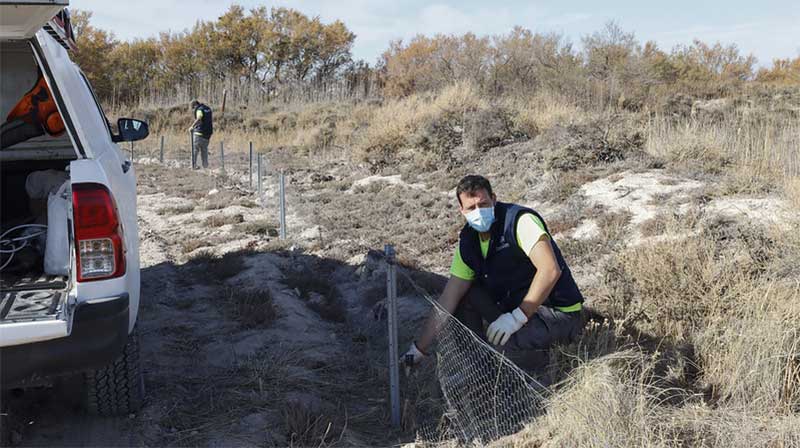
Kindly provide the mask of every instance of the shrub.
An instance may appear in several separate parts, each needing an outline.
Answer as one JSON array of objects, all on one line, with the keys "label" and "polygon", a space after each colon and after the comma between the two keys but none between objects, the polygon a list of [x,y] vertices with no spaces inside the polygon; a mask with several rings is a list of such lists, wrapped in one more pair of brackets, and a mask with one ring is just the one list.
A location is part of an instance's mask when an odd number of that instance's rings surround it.
[{"label": "shrub", "polygon": [[202,250],[193,254],[188,260],[199,265],[195,271],[196,276],[199,280],[212,283],[217,282],[223,282],[244,270],[245,266],[243,255],[242,253],[232,252],[227,253],[221,256],[217,256],[210,250]]},{"label": "shrub", "polygon": [[453,148],[462,144],[465,122],[465,115],[486,109],[488,105],[478,92],[477,88],[467,83],[457,83],[448,87],[432,98],[416,95],[388,102],[376,110],[367,128],[358,138],[356,146],[360,158],[376,166],[383,166],[403,149],[413,148],[431,153],[438,158],[445,157]]},{"label": "shrub", "polygon": [[183,204],[185,205],[180,205],[168,207],[161,208],[155,211],[159,215],[175,215],[189,213],[193,211],[195,207],[191,204]]},{"label": "shrub", "polygon": [[262,328],[268,325],[275,320],[278,314],[273,298],[269,290],[263,289],[251,290],[229,289],[227,293],[227,300],[220,303],[224,312],[232,318],[237,321],[245,328]]},{"label": "shrub", "polygon": [[800,320],[800,309],[795,305],[800,289],[795,285],[772,282],[755,282],[740,296],[733,312],[726,316],[710,320],[709,325],[698,334],[696,340],[703,367],[705,381],[713,385],[717,396],[728,405],[745,408],[762,413],[788,413],[800,411],[800,336],[797,325]]},{"label": "shrub", "polygon": [[508,110],[501,104],[493,104],[486,109],[478,110],[469,114],[465,118],[465,143],[468,148],[479,151],[485,151],[521,140],[529,138],[527,133],[517,130],[513,122],[513,111]]},{"label": "shrub", "polygon": [[660,213],[655,216],[642,222],[639,226],[639,231],[643,237],[651,237],[661,235],[666,232],[669,221],[669,215]]},{"label": "shrub", "polygon": [[292,289],[296,289],[299,293],[300,298],[307,302],[308,307],[318,313],[323,319],[334,322],[346,322],[347,313],[335,284],[329,277],[305,271],[290,271],[285,273],[282,282],[288,287]]},{"label": "shrub", "polygon": [[188,259],[193,262],[200,263],[209,263],[216,259],[215,253],[209,249],[204,249],[206,250],[199,251],[191,255]]},{"label": "shrub", "polygon": [[239,224],[244,222],[244,218],[242,214],[227,215],[220,213],[209,216],[205,219],[204,224],[211,227],[220,227],[224,225]]},{"label": "shrub", "polygon": [[752,290],[754,282],[765,272],[772,256],[777,254],[774,245],[760,228],[726,222],[719,222],[705,227],[698,236],[679,241],[668,241],[635,247],[620,251],[613,256],[605,270],[603,284],[603,299],[611,314],[642,330],[653,334],[668,335],[679,339],[689,337],[715,316],[724,315],[738,301],[743,299],[742,295]]},{"label": "shrub", "polygon": [[218,210],[226,208],[235,203],[239,196],[233,192],[227,191],[221,191],[213,195],[207,196],[205,200],[205,204],[203,208],[206,210]]},{"label": "shrub", "polygon": [[267,220],[256,220],[252,221],[248,221],[240,223],[235,226],[236,230],[245,234],[252,235],[265,235],[274,237],[278,236],[277,224]]},{"label": "shrub", "polygon": [[568,200],[579,191],[581,186],[596,179],[596,175],[584,170],[580,171],[561,171],[555,170],[547,173],[544,177],[544,186],[541,192],[541,198],[552,203],[561,203]]},{"label": "shrub", "polygon": [[564,171],[573,171],[578,169],[622,160],[635,153],[640,153],[644,144],[644,138],[641,133],[628,123],[617,121],[613,118],[596,121],[586,125],[569,125],[565,127],[557,126],[543,136],[542,144],[550,148],[545,155],[546,168]]},{"label": "shrub", "polygon": [[578,124],[588,119],[587,112],[575,105],[566,97],[556,92],[549,90],[545,92],[537,92],[533,95],[504,97],[504,106],[510,111],[509,117],[515,131],[532,139],[542,132],[558,125],[565,126],[572,124]]},{"label": "shrub", "polygon": [[343,430],[339,427],[338,418],[332,414],[326,414],[323,410],[303,401],[296,401],[288,403],[284,411],[287,434],[287,438],[290,442],[290,446],[327,446],[335,437],[339,436],[338,432]]},{"label": "shrub", "polygon": [[210,243],[204,239],[198,238],[192,238],[186,240],[181,243],[181,250],[183,254],[187,254],[196,250],[202,247],[211,245]]},{"label": "shrub", "polygon": [[602,211],[597,218],[597,223],[600,229],[600,236],[612,247],[626,240],[626,237],[630,234],[629,229],[629,225],[632,217],[632,213],[628,211],[618,211],[614,212]]}]

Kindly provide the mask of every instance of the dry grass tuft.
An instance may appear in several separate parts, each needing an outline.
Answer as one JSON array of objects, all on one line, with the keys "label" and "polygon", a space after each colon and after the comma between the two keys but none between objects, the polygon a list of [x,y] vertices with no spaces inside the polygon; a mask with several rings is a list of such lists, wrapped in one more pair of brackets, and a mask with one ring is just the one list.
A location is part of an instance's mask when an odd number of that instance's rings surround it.
[{"label": "dry grass tuft", "polygon": [[566,172],[554,170],[547,173],[545,177],[545,185],[541,192],[541,198],[553,203],[559,203],[569,200],[572,196],[578,192],[581,186],[596,179],[597,176],[587,171],[566,171]]},{"label": "dry grass tuft", "polygon": [[267,326],[278,317],[278,312],[271,294],[269,290],[264,289],[252,290],[229,289],[226,294],[227,300],[219,302],[224,312],[234,320],[238,322],[245,328],[263,328]]},{"label": "dry grass tuft", "polygon": [[244,218],[242,214],[237,214],[227,215],[219,213],[209,216],[205,219],[204,224],[211,227],[220,227],[226,225],[239,224],[244,222]]},{"label": "dry grass tuft", "polygon": [[304,447],[315,446],[325,446],[341,435],[342,429],[338,422],[340,418],[336,415],[324,413],[321,409],[316,409],[306,402],[289,402],[284,410],[287,432],[287,437],[290,446]]},{"label": "dry grass tuft", "polygon": [[415,165],[430,168],[443,159],[447,159],[454,148],[469,142],[477,149],[483,149],[500,144],[512,137],[511,123],[500,105],[490,105],[473,84],[460,82],[447,87],[433,97],[426,95],[414,95],[398,100],[391,100],[375,110],[366,129],[356,137],[355,144],[358,158],[377,166],[383,166],[404,150],[408,150],[406,157],[410,157]]},{"label": "dry grass tuft", "polygon": [[643,221],[639,226],[639,230],[642,237],[651,237],[661,235],[667,231],[668,223],[668,216],[664,213],[660,213],[650,219]]},{"label": "dry grass tuft", "polygon": [[181,251],[184,255],[192,252],[202,247],[209,246],[212,244],[204,239],[196,238],[198,239],[188,239],[182,242],[181,243]]},{"label": "dry grass tuft", "polygon": [[289,271],[284,273],[284,277],[282,281],[286,286],[299,292],[299,297],[306,301],[308,307],[316,312],[324,319],[333,322],[345,322],[347,319],[347,311],[342,303],[340,294],[335,283],[329,277],[307,271]]},{"label": "dry grass tuft", "polygon": [[661,242],[617,252],[610,261],[604,273],[604,301],[612,315],[629,324],[636,324],[652,334],[669,335],[682,338],[688,337],[699,328],[705,318],[718,307],[725,307],[725,303],[716,303],[717,300],[742,283],[740,268],[746,268],[744,260],[737,263],[734,259],[721,256],[720,251],[725,250],[713,240],[706,238],[693,238],[679,242]]},{"label": "dry grass tuft", "polygon": [[180,205],[168,207],[161,208],[155,211],[159,216],[169,215],[177,215],[184,214],[192,212],[195,208],[193,204],[186,204],[184,205]]},{"label": "dry grass tuft", "polygon": [[237,275],[245,269],[244,253],[236,252],[230,252],[220,256],[215,255],[213,251],[204,249],[196,252],[189,257],[190,262],[197,265],[195,272],[197,279],[201,281],[213,283],[218,282],[223,282],[228,279]]},{"label": "dry grass tuft", "polygon": [[800,320],[800,310],[796,305],[800,296],[800,288],[795,285],[782,284],[778,282],[758,282],[740,301],[731,313],[710,320],[709,325],[697,335],[696,341],[704,369],[705,380],[714,386],[715,395],[726,404],[761,414],[788,414],[800,412],[800,335],[797,324]]},{"label": "dry grass tuft", "polygon": [[633,213],[626,211],[621,211],[611,212],[605,211],[597,214],[597,223],[600,229],[600,233],[603,239],[607,241],[609,245],[613,246],[624,241],[630,233],[630,224]]},{"label": "dry grass tuft", "polygon": [[233,252],[229,252],[220,257],[214,258],[208,266],[208,273],[215,279],[222,281],[232,277],[243,271],[245,267],[244,258],[244,254]]},{"label": "dry grass tuft", "polygon": [[786,176],[795,177],[800,175],[800,165],[796,157],[799,131],[797,121],[782,113],[765,109],[749,109],[744,107],[723,114],[717,120],[695,118],[680,120],[658,115],[648,122],[646,151],[669,161],[674,167],[696,174],[731,174],[729,168],[735,165],[733,173],[751,181],[744,181],[745,185],[755,180],[758,184],[771,183]]},{"label": "dry grass tuft", "polygon": [[800,177],[790,177],[784,180],[783,187],[784,195],[792,206],[797,210],[800,209]]},{"label": "dry grass tuft", "polygon": [[205,263],[209,263],[216,259],[216,256],[213,251],[209,249],[205,249],[192,254],[188,257],[188,261],[204,264]]},{"label": "dry grass tuft", "polygon": [[248,235],[263,235],[277,237],[278,235],[278,225],[272,221],[264,220],[256,220],[254,221],[247,221],[236,225],[235,230]]},{"label": "dry grass tuft", "polygon": [[[713,174],[721,174],[731,163],[730,157],[718,143],[706,135],[699,135],[694,132],[687,131],[670,133],[670,141],[658,143],[667,145],[668,151],[663,155],[665,160],[673,167],[682,167],[700,174],[708,173]],[[651,140],[650,145],[657,144]]]},{"label": "dry grass tuft", "polygon": [[580,123],[589,118],[587,112],[575,105],[568,99],[552,91],[538,91],[530,96],[517,96],[504,98],[504,106],[512,112],[512,120],[515,128],[530,138],[534,137],[544,131],[558,125],[563,126]]},{"label": "dry grass tuft", "polygon": [[694,344],[704,381],[712,386],[714,400],[755,413],[792,412],[800,407],[800,380],[797,355],[800,339],[797,329],[800,322],[800,309],[796,305],[799,292],[795,270],[787,266],[800,255],[796,236],[777,229],[767,229],[725,221],[704,222],[696,235],[681,241],[661,242],[621,251],[610,260],[605,273],[602,297],[598,305],[617,320],[619,326],[635,334],[645,334]]},{"label": "dry grass tuft", "polygon": [[204,201],[203,209],[208,210],[219,210],[224,209],[235,203],[240,196],[232,192],[227,191],[223,191],[217,193],[213,195],[207,196]]},{"label": "dry grass tuft", "polygon": [[635,120],[622,116],[611,115],[598,118],[584,124],[576,124],[565,126],[557,126],[544,133],[537,139],[538,143],[546,148],[545,155],[545,166],[549,169],[563,171],[573,171],[590,167],[607,164],[631,158],[641,157],[642,150],[645,142],[638,124]]},{"label": "dry grass tuft", "polygon": [[[607,355],[586,363],[576,369],[562,392],[551,398],[548,406],[549,412],[526,431],[514,437],[514,446],[526,446],[545,443],[551,446],[646,446],[647,441],[656,438],[655,429],[651,424],[649,414],[656,405],[656,398],[650,385],[654,382],[654,363],[651,357],[634,350],[627,350]],[[571,430],[548,434],[557,420],[561,426],[565,422],[571,422]]]},{"label": "dry grass tuft", "polygon": [[[531,424],[519,433],[496,442],[492,446],[526,447],[531,446],[551,447],[572,446],[592,447],[625,446],[657,447],[688,446],[750,447],[755,446],[796,446],[800,440],[800,419],[797,415],[759,414],[734,406],[710,407],[688,396],[680,406],[663,406],[659,395],[662,390],[654,358],[632,348],[586,362],[572,372],[572,376],[550,400],[548,413]],[[570,430],[564,431],[564,422],[569,422]]]},{"label": "dry grass tuft", "polygon": [[546,217],[546,223],[551,235],[555,235],[567,232],[579,226],[585,219],[595,219],[599,216],[605,213],[604,207],[599,204],[589,205],[582,194],[576,194],[567,198],[558,212],[550,216]]}]

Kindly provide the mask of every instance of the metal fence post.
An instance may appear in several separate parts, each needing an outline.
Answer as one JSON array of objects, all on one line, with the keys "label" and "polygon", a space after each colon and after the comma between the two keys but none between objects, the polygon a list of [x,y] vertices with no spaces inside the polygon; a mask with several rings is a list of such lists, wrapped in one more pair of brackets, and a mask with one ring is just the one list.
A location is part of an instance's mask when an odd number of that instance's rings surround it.
[{"label": "metal fence post", "polygon": [[281,170],[279,176],[279,198],[280,220],[280,231],[279,235],[280,239],[286,239],[286,211],[285,188],[285,177],[284,172],[285,171]]},{"label": "metal fence post", "polygon": [[224,147],[224,143],[221,139],[220,144],[220,148],[221,166],[221,170],[222,174],[225,174],[225,162]]},{"label": "metal fence post", "polygon": [[164,159],[164,146],[165,140],[163,134],[160,139],[160,163],[162,163],[163,165]]},{"label": "metal fence post", "polygon": [[134,152],[134,142],[132,141],[129,142],[130,148],[130,157],[132,162],[135,161]]},{"label": "metal fence post", "polygon": [[253,146],[252,142],[253,141],[249,142],[249,188],[252,189],[253,183]]},{"label": "metal fence post", "polygon": [[257,157],[257,180],[258,200],[259,204],[263,207],[263,202],[262,179],[262,155],[260,152]]},{"label": "metal fence post", "polygon": [[392,426],[396,428],[400,426],[399,372],[398,345],[397,300],[395,250],[392,245],[387,244],[384,248],[387,261],[387,311],[389,351],[388,355],[389,361],[390,396],[391,412],[391,420]]}]

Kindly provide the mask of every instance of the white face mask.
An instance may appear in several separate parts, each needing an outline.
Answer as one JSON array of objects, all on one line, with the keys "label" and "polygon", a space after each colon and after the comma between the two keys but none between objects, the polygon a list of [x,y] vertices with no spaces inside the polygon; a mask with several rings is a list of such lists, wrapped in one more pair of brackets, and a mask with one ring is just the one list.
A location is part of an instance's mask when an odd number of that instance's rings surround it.
[{"label": "white face mask", "polygon": [[465,215],[468,224],[475,230],[479,232],[487,232],[490,228],[495,219],[494,212],[494,207],[488,207],[486,208],[476,208]]}]

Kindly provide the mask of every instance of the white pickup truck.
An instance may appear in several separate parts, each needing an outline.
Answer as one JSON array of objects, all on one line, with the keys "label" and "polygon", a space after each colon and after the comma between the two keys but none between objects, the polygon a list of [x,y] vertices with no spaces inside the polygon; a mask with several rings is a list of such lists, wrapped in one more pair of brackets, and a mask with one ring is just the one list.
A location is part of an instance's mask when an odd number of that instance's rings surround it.
[{"label": "white pickup truck", "polygon": [[144,395],[136,328],[140,291],[140,274],[136,206],[136,180],[133,166],[116,142],[140,140],[148,135],[147,123],[131,119],[119,119],[115,131],[110,125],[86,77],[69,57],[74,41],[67,11],[68,0],[0,1],[0,217],[0,366],[0,385],[3,390],[47,384],[59,376],[79,376],[83,379],[85,404],[89,412],[102,415],[122,415],[139,409]]}]

